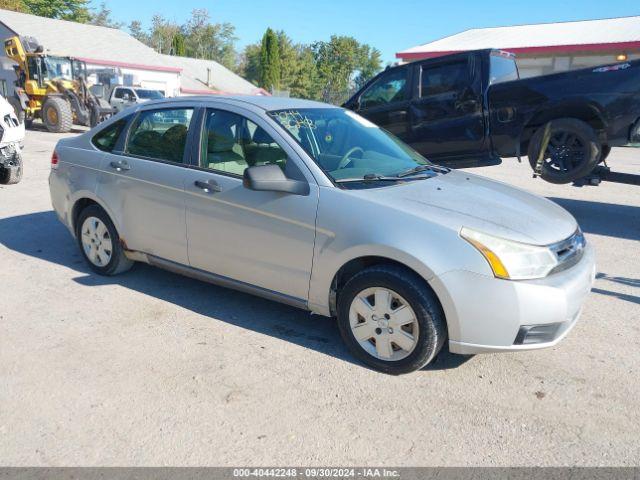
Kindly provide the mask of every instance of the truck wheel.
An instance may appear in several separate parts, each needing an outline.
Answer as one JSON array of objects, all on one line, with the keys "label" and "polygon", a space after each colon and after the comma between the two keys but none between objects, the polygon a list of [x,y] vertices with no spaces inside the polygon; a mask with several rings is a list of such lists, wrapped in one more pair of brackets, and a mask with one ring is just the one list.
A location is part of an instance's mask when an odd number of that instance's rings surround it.
[{"label": "truck wheel", "polygon": [[0,184],[8,185],[13,184],[19,183],[22,178],[23,174],[23,164],[21,156],[16,154],[10,162],[0,167]]},{"label": "truck wheel", "polygon": [[65,133],[70,131],[73,123],[73,119],[71,107],[68,101],[61,97],[49,97],[45,102],[42,108],[42,120],[48,130],[54,133]]},{"label": "truck wheel", "polygon": [[446,336],[446,323],[439,301],[423,279],[409,270],[393,265],[376,265],[361,271],[352,277],[338,293],[338,324],[341,335],[346,345],[354,355],[370,367],[385,373],[397,375],[411,372],[422,368],[434,358],[443,346]]},{"label": "truck wheel", "polygon": [[581,120],[570,118],[563,118],[553,120],[537,129],[529,142],[528,153],[530,165],[535,171],[545,132],[548,126],[549,140],[543,156],[543,161],[540,174],[543,179],[553,184],[563,184],[570,183],[588,175],[600,161],[601,155],[601,147],[596,134],[590,126]]}]

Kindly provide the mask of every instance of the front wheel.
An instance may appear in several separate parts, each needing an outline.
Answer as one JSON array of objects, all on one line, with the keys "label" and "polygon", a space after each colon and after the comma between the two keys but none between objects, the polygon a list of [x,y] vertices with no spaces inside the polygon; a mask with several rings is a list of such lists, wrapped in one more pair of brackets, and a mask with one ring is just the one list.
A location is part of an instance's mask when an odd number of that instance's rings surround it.
[{"label": "front wheel", "polygon": [[368,268],[360,272],[350,279],[339,293],[338,304],[338,323],[341,335],[347,346],[356,357],[372,368],[385,373],[397,375],[411,372],[422,368],[434,358],[443,346],[446,336],[446,329],[444,315],[437,299],[424,280],[409,270],[393,265],[380,265]]},{"label": "front wheel", "polygon": [[23,164],[21,156],[19,154],[15,154],[12,159],[0,167],[0,184],[8,185],[15,184],[19,183],[22,178],[23,174]]},{"label": "front wheel", "polygon": [[[548,182],[556,184],[564,184],[573,182],[590,174],[601,159],[601,147],[596,134],[591,126],[581,120],[570,118],[563,118],[553,120],[542,126],[534,133],[529,143],[528,152],[529,161],[532,169]],[[546,147],[542,155],[539,167],[540,152],[546,142]]]},{"label": "front wheel", "polygon": [[42,120],[48,130],[54,133],[65,133],[71,130],[73,123],[73,115],[70,104],[65,98],[53,96],[46,99],[42,107]]}]

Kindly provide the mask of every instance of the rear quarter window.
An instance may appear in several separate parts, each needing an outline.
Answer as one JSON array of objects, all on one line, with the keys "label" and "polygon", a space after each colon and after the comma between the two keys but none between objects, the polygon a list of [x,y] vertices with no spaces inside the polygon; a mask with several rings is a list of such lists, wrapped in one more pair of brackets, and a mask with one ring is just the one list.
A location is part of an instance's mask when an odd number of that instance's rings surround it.
[{"label": "rear quarter window", "polygon": [[489,84],[495,84],[519,79],[517,64],[513,58],[496,55],[490,55],[490,77]]},{"label": "rear quarter window", "polygon": [[131,116],[129,115],[107,126],[94,135],[91,140],[92,144],[101,151],[110,152],[114,149],[120,136],[124,130]]}]

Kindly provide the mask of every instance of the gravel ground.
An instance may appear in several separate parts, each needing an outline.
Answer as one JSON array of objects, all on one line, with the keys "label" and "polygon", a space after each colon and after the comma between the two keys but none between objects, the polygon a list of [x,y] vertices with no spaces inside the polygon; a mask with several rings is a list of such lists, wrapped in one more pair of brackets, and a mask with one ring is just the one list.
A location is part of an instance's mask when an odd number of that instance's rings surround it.
[{"label": "gravel ground", "polygon": [[[597,251],[599,276],[579,324],[557,348],[534,352],[461,357],[443,353],[429,369],[397,378],[376,373],[355,362],[345,350],[332,320],[141,265],[123,276],[105,279],[89,273],[70,235],[51,211],[47,182],[50,155],[58,135],[28,131],[25,150],[26,172],[21,184],[0,188],[0,465],[22,466],[225,465],[376,465],[395,466],[474,465],[640,465],[640,186],[606,183],[596,187],[556,186],[531,178],[529,166],[508,158],[503,165],[474,171],[550,197],[574,213]],[[615,170],[640,174],[640,151],[633,149],[615,149],[609,160]]]}]

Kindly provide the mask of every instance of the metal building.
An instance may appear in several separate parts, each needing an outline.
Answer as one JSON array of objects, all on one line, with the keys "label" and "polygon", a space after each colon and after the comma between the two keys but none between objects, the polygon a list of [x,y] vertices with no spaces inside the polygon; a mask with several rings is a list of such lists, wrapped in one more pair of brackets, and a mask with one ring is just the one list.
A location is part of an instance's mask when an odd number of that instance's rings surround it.
[{"label": "metal building", "polygon": [[521,76],[526,77],[595,66],[640,58],[640,16],[583,21],[472,29],[428,43],[416,46],[397,53],[396,57],[404,61],[431,58],[453,53],[477,49],[496,48],[515,53]]}]

